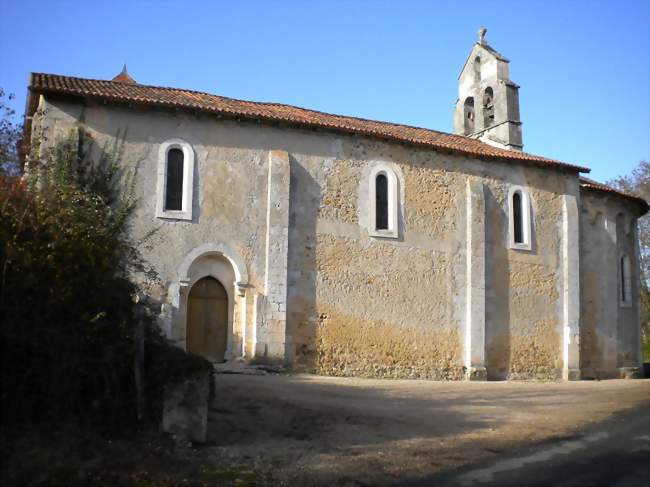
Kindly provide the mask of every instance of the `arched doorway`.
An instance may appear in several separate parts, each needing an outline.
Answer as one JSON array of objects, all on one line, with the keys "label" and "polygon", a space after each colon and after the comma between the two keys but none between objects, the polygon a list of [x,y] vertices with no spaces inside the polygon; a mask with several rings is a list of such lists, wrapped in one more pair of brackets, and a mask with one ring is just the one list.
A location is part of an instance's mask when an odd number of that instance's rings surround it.
[{"label": "arched doorway", "polygon": [[228,328],[228,298],[226,290],[218,280],[209,276],[201,279],[192,286],[188,299],[187,310],[187,348],[189,352],[205,357],[210,360],[224,362],[227,344]]}]

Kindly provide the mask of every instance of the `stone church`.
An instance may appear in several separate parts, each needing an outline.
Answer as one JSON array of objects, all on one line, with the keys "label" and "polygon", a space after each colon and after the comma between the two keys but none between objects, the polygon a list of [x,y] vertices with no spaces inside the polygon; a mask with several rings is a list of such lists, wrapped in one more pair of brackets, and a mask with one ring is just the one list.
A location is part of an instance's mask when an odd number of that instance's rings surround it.
[{"label": "stone church", "polygon": [[645,201],[582,177],[590,169],[523,152],[518,87],[509,77],[509,61],[487,44],[483,28],[459,75],[453,134],[423,128],[331,114],[280,104],[238,100],[189,90],[141,85],[124,71],[110,81],[37,73],[30,76],[25,128],[33,135],[48,133],[48,143],[77,129],[89,134],[98,146],[121,139],[124,145],[121,161],[126,171],[135,171],[138,202],[132,228],[136,240],[153,232],[141,250],[158,274],[160,283],[149,288],[149,298],[157,304],[159,326],[178,346],[216,361],[240,360],[286,364],[294,369],[335,375],[467,380],[633,377],[638,374],[641,359],[637,219],[649,209]]}]

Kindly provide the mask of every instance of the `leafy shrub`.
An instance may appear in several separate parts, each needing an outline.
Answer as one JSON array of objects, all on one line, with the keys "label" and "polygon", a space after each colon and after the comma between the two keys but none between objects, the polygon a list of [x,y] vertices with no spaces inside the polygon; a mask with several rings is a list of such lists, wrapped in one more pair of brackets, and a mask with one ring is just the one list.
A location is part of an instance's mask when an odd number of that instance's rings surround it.
[{"label": "leafy shrub", "polygon": [[4,89],[0,88],[0,175],[16,176],[19,172],[18,154],[22,129],[21,124],[16,121],[15,112],[8,104],[15,98],[13,94],[5,95]]},{"label": "leafy shrub", "polygon": [[[83,166],[85,157],[76,150],[74,142],[60,144],[39,161],[38,173],[26,183],[13,179],[4,179],[0,191],[0,263],[1,275],[0,304],[2,311],[2,404],[4,413],[13,418],[36,418],[68,414],[85,415],[91,412],[106,414],[128,407],[133,398],[132,387],[134,304],[131,297],[136,289],[130,278],[132,269],[140,264],[137,252],[127,236],[127,220],[135,200],[116,196],[117,180],[114,162],[102,157],[98,165]],[[97,190],[99,183],[104,185],[104,193]]]},{"label": "leafy shrub", "polygon": [[171,347],[159,334],[154,324],[153,313],[143,312],[143,304],[134,304],[138,290],[133,277],[139,274],[141,283],[155,279],[155,273],[147,268],[130,236],[128,224],[135,202],[132,189],[136,171],[126,174],[118,163],[122,153],[122,143],[118,133],[114,146],[97,148],[87,136],[73,132],[68,139],[47,150],[34,149],[42,156],[30,164],[30,176],[25,182],[15,178],[0,179],[0,315],[2,328],[1,355],[2,406],[4,417],[12,421],[48,419],[69,416],[81,418],[100,418],[105,423],[122,422],[135,419],[138,406],[135,375],[136,329],[148,340],[143,390],[150,389],[150,410],[160,411],[164,383],[177,377],[185,371],[204,370],[210,363]]}]

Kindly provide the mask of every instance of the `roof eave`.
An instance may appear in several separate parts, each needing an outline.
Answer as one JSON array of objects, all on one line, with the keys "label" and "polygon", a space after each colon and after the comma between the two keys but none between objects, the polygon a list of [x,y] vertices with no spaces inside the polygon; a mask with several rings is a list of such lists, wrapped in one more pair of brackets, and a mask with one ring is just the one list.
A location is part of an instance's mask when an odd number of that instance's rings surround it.
[{"label": "roof eave", "polygon": [[[531,165],[576,173],[587,173],[591,171],[587,168],[533,155],[529,158],[515,157],[511,158],[502,154],[477,153],[473,150],[460,147],[454,147],[435,141],[429,142],[396,136],[376,130],[366,130],[356,126],[287,118],[282,116],[273,116],[258,111],[244,112],[214,107],[193,105],[185,103],[160,100],[150,100],[129,98],[103,93],[85,91],[81,92],[73,88],[40,86],[34,86],[34,76],[30,80],[30,91],[34,93],[55,94],[85,99],[97,99],[130,106],[137,105],[148,107],[159,107],[192,112],[203,112],[240,120],[265,121],[275,123],[281,123],[302,128],[314,128],[331,130],[341,133],[362,135],[389,140],[399,143],[413,145],[450,153],[459,154],[478,159],[503,161]],[[40,76],[58,76],[51,75],[35,73]],[[464,138],[458,135],[444,134]],[[350,117],[355,120],[360,120],[355,117]],[[103,80],[97,80],[103,82],[111,83]],[[380,123],[384,122],[370,121]]]},{"label": "roof eave", "polygon": [[637,196],[621,192],[613,188],[605,187],[599,183],[595,184],[586,183],[580,182],[580,188],[588,191],[592,191],[606,195],[611,197],[623,199],[635,203],[639,208],[640,212],[639,216],[643,216],[650,210],[650,206],[646,200]]}]

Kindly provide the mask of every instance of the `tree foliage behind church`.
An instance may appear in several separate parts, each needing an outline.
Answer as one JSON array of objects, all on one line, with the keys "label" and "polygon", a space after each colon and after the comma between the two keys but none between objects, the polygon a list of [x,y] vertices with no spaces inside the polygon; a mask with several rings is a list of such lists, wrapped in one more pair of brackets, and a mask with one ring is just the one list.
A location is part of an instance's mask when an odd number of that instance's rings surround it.
[{"label": "tree foliage behind church", "polygon": [[5,174],[12,176],[18,175],[18,148],[21,132],[21,127],[19,123],[15,121],[15,111],[7,105],[7,100],[12,100],[14,96],[10,94],[7,97],[1,87],[0,89],[0,175]]}]

